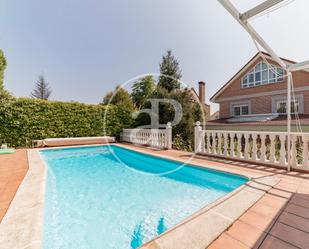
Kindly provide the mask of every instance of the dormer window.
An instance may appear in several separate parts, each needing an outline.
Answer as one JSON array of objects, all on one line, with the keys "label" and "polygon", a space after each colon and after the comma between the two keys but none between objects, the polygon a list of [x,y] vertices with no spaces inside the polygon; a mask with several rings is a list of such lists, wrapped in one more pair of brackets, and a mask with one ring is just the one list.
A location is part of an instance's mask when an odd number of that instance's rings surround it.
[{"label": "dormer window", "polygon": [[273,83],[279,82],[283,81],[284,75],[284,71],[282,68],[272,65],[262,62],[258,64],[253,68],[253,69],[242,78],[241,83],[242,88],[245,88],[258,86]]}]

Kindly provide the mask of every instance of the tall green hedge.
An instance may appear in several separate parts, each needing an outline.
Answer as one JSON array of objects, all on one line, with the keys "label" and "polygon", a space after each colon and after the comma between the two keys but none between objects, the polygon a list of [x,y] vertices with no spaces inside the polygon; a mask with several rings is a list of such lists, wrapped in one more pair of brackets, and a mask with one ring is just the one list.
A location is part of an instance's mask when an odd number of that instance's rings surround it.
[{"label": "tall green hedge", "polygon": [[[10,99],[7,104],[0,107],[0,143],[4,142],[14,147],[29,147],[32,140],[57,137],[71,137],[94,136],[109,135],[118,137],[122,129],[132,126],[131,111],[123,107],[117,106],[89,105],[76,102],[61,102],[24,98]],[[106,121],[104,126],[104,120],[106,110]]]}]

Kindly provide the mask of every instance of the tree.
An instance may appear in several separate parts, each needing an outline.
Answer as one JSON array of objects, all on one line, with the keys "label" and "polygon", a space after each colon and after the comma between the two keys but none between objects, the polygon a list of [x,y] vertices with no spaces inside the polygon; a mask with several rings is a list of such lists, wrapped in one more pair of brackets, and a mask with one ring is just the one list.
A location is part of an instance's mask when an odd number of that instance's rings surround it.
[{"label": "tree", "polygon": [[7,64],[7,63],[6,59],[2,50],[0,48],[0,91],[3,91],[4,89],[4,72],[6,68]]},{"label": "tree", "polygon": [[114,91],[110,92],[107,93],[103,99],[103,103],[101,104],[111,104],[128,108],[132,110],[134,109],[132,100],[128,91],[121,87],[122,86],[117,86]]},{"label": "tree", "polygon": [[52,91],[51,90],[48,83],[46,81],[43,75],[40,75],[37,82],[35,86],[35,88],[31,94],[31,97],[34,98],[47,100],[50,96]]},{"label": "tree", "polygon": [[[166,89],[161,87],[157,87],[153,92],[149,98],[160,99],[172,99],[176,101],[181,105],[182,109],[182,117],[179,123],[173,126],[173,132],[174,148],[188,151],[192,151],[194,142],[194,123],[198,120],[203,121],[202,111],[199,104],[192,101],[192,97],[189,91],[182,89],[175,91],[170,92]],[[175,110],[172,104],[163,102],[159,102],[159,124],[166,124],[174,120],[175,114]],[[135,120],[135,127],[146,125],[150,125],[150,119],[149,114],[145,113],[140,113]],[[147,109],[151,108],[151,103],[146,102],[143,108]]]},{"label": "tree", "polygon": [[139,80],[134,83],[132,87],[132,91],[131,95],[133,102],[138,109],[142,108],[155,90],[156,87],[155,82],[155,81],[152,76],[148,75],[150,76],[146,76]]},{"label": "tree", "polygon": [[161,76],[159,78],[158,86],[159,86],[166,89],[170,92],[176,89],[180,89],[180,84],[179,80],[180,80],[182,76],[178,61],[172,54],[171,50],[168,50],[166,55],[162,57],[162,62],[160,65],[160,72]]}]

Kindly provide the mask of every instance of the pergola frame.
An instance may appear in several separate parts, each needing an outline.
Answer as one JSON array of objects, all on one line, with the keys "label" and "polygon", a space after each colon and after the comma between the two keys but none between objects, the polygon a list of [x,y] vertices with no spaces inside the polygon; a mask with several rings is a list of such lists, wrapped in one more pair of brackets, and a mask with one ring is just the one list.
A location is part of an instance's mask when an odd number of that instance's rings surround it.
[{"label": "pergola frame", "polygon": [[285,0],[267,0],[247,11],[241,14],[232,3],[228,0],[218,0],[223,6],[238,22],[249,34],[260,46],[268,52],[271,56],[282,68],[286,70],[287,74],[287,152],[288,164],[287,168],[289,172],[291,168],[291,146],[290,148],[291,140],[291,84],[292,76],[291,72],[302,70],[309,69],[309,61],[306,61],[294,64],[288,64],[283,61],[275,52],[264,40],[258,33],[249,23],[249,19],[262,13],[270,9],[276,5],[284,1]]}]

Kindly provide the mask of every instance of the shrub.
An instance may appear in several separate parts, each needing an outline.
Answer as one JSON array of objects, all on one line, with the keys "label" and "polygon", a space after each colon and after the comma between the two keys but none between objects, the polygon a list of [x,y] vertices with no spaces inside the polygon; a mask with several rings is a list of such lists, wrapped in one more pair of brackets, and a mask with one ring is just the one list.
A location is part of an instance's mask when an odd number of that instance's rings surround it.
[{"label": "shrub", "polygon": [[187,152],[192,152],[193,150],[193,146],[191,141],[185,141],[182,136],[181,134],[177,134],[174,136],[173,143],[173,149],[180,150],[189,151]]},{"label": "shrub", "polygon": [[71,137],[94,136],[109,135],[119,137],[120,131],[124,128],[130,127],[132,123],[130,111],[116,106],[109,106],[107,111],[106,120],[106,125],[104,128],[104,114],[107,106],[102,105],[91,105],[74,102],[63,102],[24,98],[18,98],[10,101],[5,107],[0,108],[0,142],[4,142],[14,147],[29,147],[32,140],[57,137]]}]

